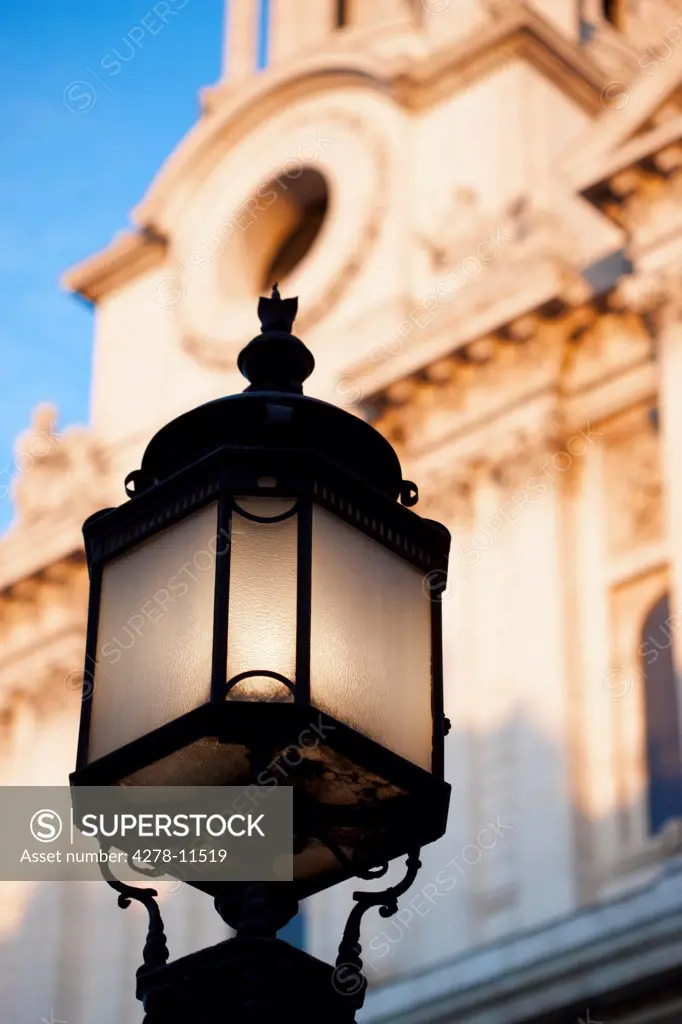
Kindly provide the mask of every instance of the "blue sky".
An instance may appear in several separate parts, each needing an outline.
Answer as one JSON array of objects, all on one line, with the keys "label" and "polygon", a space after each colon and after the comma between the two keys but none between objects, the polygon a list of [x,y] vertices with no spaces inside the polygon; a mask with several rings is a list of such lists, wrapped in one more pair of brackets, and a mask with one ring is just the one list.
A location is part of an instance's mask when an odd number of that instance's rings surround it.
[{"label": "blue sky", "polygon": [[[219,78],[223,30],[223,0],[116,0],[112,4],[70,0],[51,2],[0,0],[0,120],[3,126],[0,153],[0,365],[3,369],[0,408],[0,495],[4,495],[14,463],[13,441],[28,424],[31,410],[38,402],[53,401],[61,411],[60,426],[87,422],[93,318],[88,308],[58,288],[61,271],[100,247],[127,224],[129,213],[170,151],[197,118],[199,89]],[[13,518],[10,499],[0,499],[0,531]]]}]

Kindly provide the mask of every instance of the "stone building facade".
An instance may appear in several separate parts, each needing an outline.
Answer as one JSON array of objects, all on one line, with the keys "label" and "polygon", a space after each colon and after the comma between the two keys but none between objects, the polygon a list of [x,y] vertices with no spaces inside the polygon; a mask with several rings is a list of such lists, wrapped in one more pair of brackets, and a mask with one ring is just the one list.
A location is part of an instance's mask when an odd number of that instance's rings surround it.
[{"label": "stone building facade", "polygon": [[[420,483],[420,512],[445,520],[453,534],[450,585],[444,607],[448,770],[453,792],[448,836],[424,852],[422,873],[396,919],[367,919],[363,941],[371,992],[361,1019],[377,1022],[673,1021],[682,1008],[682,788],[680,766],[682,620],[682,5],[670,0],[320,0],[230,0],[223,79],[202,94],[202,113],[131,215],[134,226],[66,275],[66,286],[94,304],[95,324],[91,417],[88,429],[60,429],[54,409],[42,407],[17,445],[16,522],[0,543],[1,717],[0,782],[61,783],[73,765],[86,605],[80,524],[93,509],[124,500],[122,481],[159,425],[191,406],[242,387],[235,356],[255,330],[255,300],[275,279],[301,302],[297,329],[316,356],[310,392],[368,416],[400,451],[406,475]],[[69,1024],[127,1024],[140,1018],[131,993],[143,923],[95,886],[29,888],[5,884],[0,892],[1,991],[14,1024],[64,1019]],[[167,893],[163,905],[173,955],[211,942],[221,933],[208,900],[194,892]],[[333,961],[353,886],[343,886],[311,900],[304,910],[307,949]],[[269,67],[257,71],[255,54],[268,29]]]}]

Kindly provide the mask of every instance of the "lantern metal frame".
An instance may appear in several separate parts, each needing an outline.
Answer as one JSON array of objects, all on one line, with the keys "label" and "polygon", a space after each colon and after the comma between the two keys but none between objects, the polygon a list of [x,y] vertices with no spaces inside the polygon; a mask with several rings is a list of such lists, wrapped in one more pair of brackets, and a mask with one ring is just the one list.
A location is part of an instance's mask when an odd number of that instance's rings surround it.
[{"label": "lantern metal frame", "polygon": [[[221,743],[242,743],[254,754],[254,782],[262,759],[292,743],[305,729],[318,724],[327,748],[395,787],[397,799],[384,802],[388,833],[356,861],[346,863],[331,839],[327,844],[339,861],[339,870],[329,875],[324,886],[364,872],[440,837],[445,830],[450,788],[444,780],[444,737],[447,727],[443,706],[441,599],[446,583],[450,535],[444,527],[409,510],[418,492],[402,475],[395,451],[373,427],[344,410],[302,395],[301,383],[315,365],[307,348],[290,334],[292,301],[274,296],[258,305],[264,332],[241,353],[240,367],[253,383],[246,392],[207,404],[166,425],[150,442],[139,469],[125,480],[130,502],[92,515],[83,526],[90,585],[81,721],[76,768],[71,785],[115,785],[202,738],[213,737]],[[311,597],[313,510],[317,504],[423,572],[425,593],[431,603],[431,675],[432,763],[429,772],[310,704]],[[207,703],[89,763],[88,752],[103,574],[106,563],[212,503],[216,504],[216,540],[210,697]],[[286,498],[293,508],[272,521],[297,515],[296,647],[294,680],[260,669],[227,679],[230,548],[234,513],[268,522],[239,508],[238,499],[251,496]],[[292,692],[292,701],[246,701],[226,699],[229,689],[248,675],[273,676]],[[304,801],[295,811],[295,820],[302,829],[320,828],[319,838],[325,843],[324,811],[317,804],[313,816]],[[348,810],[349,824],[372,823],[373,805]],[[298,899],[320,889],[315,881],[297,885]],[[334,822],[343,821],[343,808],[333,806]],[[215,886],[192,883],[215,895]]]}]

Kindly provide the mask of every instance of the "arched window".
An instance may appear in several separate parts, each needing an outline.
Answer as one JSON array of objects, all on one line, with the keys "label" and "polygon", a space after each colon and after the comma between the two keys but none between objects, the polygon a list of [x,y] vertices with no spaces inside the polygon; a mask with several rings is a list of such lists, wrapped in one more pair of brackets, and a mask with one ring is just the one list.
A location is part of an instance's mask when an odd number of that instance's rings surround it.
[{"label": "arched window", "polygon": [[602,12],[603,17],[618,29],[622,28],[622,21],[623,9],[622,0],[601,0]]},{"label": "arched window", "polygon": [[644,700],[646,752],[648,771],[648,804],[650,833],[656,834],[670,818],[682,816],[682,763],[680,749],[680,732],[676,683],[672,655],[672,633],[669,598],[666,593],[649,611],[642,627],[640,650],[644,680]]},{"label": "arched window", "polygon": [[328,185],[319,171],[307,166],[284,192],[274,188],[280,192],[278,213],[282,219],[283,231],[277,235],[273,232],[276,243],[267,263],[260,284],[260,291],[267,294],[274,283],[283,281],[298,265],[312,248],[320,232],[326,217],[329,203]]}]

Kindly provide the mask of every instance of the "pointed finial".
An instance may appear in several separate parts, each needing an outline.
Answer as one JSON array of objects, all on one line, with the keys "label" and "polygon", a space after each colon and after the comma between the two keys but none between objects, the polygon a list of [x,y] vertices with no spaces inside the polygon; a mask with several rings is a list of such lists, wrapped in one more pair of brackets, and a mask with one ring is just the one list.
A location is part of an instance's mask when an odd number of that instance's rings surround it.
[{"label": "pointed finial", "polygon": [[258,315],[263,331],[282,331],[290,334],[297,312],[298,306],[298,298],[282,299],[277,283],[274,283],[270,298],[260,297],[258,304]]}]

